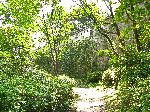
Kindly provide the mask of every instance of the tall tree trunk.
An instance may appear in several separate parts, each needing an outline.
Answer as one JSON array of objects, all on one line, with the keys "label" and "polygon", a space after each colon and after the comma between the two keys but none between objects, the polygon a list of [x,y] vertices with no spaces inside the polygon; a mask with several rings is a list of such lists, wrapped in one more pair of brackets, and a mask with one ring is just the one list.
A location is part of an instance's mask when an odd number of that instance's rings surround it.
[{"label": "tall tree trunk", "polygon": [[49,49],[49,51],[51,55],[52,61],[52,65],[53,69],[52,72],[55,72],[55,68],[54,70],[55,66],[55,58],[53,53],[53,49],[51,48],[53,48],[51,43],[50,40],[50,36],[48,32],[48,27],[47,29],[46,21],[44,19],[45,32],[44,32],[46,37],[48,41]]},{"label": "tall tree trunk", "polygon": [[120,44],[123,46],[125,46],[125,44],[124,44],[122,39],[120,37],[120,30],[118,25],[114,19],[114,13],[113,12],[111,2],[109,5],[109,9],[112,20],[114,28],[115,28],[117,36],[120,38],[118,39]]},{"label": "tall tree trunk", "polygon": [[132,3],[131,5],[131,9],[132,13],[131,11],[132,15],[132,22],[133,26],[134,30],[133,28],[134,37],[136,42],[138,52],[139,51],[141,51],[141,47],[139,39],[138,29],[136,27],[137,24],[135,20],[135,15],[133,14],[134,12],[134,7]]}]

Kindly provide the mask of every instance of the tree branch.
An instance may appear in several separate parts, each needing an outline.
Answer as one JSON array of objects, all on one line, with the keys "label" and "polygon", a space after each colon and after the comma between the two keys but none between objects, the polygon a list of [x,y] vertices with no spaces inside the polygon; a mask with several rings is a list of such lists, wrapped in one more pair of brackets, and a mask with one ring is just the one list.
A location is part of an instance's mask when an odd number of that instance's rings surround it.
[{"label": "tree branch", "polygon": [[[104,29],[100,27],[97,20],[95,16],[94,16],[91,12],[90,17],[94,22],[94,23],[96,26],[100,34],[102,34],[108,41],[113,51],[116,55],[118,55],[115,50],[113,46],[112,40],[111,40],[107,34],[107,33]],[[88,7],[91,11],[91,8],[82,0],[80,0],[80,2],[83,6],[83,4],[87,6],[85,7]],[[84,11],[88,14],[84,7],[83,8],[80,4],[79,6],[83,9],[84,9]]]}]

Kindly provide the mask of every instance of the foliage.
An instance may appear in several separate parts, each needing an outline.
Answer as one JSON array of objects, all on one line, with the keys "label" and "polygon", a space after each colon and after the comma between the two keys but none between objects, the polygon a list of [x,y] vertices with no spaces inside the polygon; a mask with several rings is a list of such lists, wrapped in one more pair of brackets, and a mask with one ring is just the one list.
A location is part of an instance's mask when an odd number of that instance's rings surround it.
[{"label": "foliage", "polygon": [[[122,0],[121,3],[121,5],[116,9],[116,13],[114,17],[114,21],[116,21],[119,25],[119,22],[122,23],[123,27],[124,26],[126,27],[120,28],[121,33],[120,31],[121,36],[117,38],[123,38],[121,39],[125,40],[125,45],[132,45],[136,46],[137,50],[140,51],[144,49],[148,49],[147,45],[145,45],[149,43],[149,19],[148,21],[149,15],[148,17],[149,13],[147,6],[149,6],[149,4],[147,4],[147,1],[142,0],[131,0],[133,1],[127,0]],[[126,23],[127,25],[127,26],[125,25]],[[123,17],[124,19],[121,18]]]},{"label": "foliage", "polygon": [[[59,5],[54,3],[54,5],[50,13],[43,14],[41,18],[40,16],[40,23],[37,23],[38,31],[38,32],[43,33],[44,36],[40,37],[39,36],[39,41],[44,42],[45,42],[45,44],[44,48],[46,52],[43,54],[47,55],[47,60],[50,64],[51,63],[50,69],[51,73],[56,74],[54,75],[60,74],[61,66],[60,60],[60,56],[66,45],[66,44],[70,39],[69,40],[71,30],[73,27],[73,26],[68,20],[69,17],[67,12],[64,9],[64,7],[60,6]],[[41,66],[43,66],[39,63],[35,63],[38,64]],[[37,60],[38,62],[38,57]],[[40,62],[40,59],[39,60]]]},{"label": "foliage", "polygon": [[[113,1],[104,0],[110,13],[106,14],[101,11],[96,3],[89,3],[85,0],[79,0],[79,2],[73,1],[79,5],[69,12],[67,12],[63,6],[61,6],[60,0],[8,0],[5,2],[0,2],[0,21],[2,24],[0,27],[0,111],[12,111],[16,112],[25,111],[45,111],[64,112],[69,109],[73,100],[72,91],[72,87],[75,86],[72,82],[74,80],[62,75],[57,77],[52,75],[65,74],[72,77],[80,78],[80,84],[86,83],[94,83],[102,80],[103,85],[110,86],[114,86],[120,91],[116,94],[117,98],[108,106],[108,111],[111,107],[113,111],[124,111],[122,112],[131,111],[141,111],[145,112],[150,111],[149,106],[149,97],[150,56],[149,49],[150,45],[149,32],[150,25],[149,24],[149,4],[147,0],[117,0],[120,4],[118,8],[113,12]],[[39,41],[39,44],[45,44],[37,48],[36,49],[31,40],[33,39],[32,34],[38,34],[42,34],[38,37],[33,37]],[[86,33],[89,33],[89,36],[85,37]],[[46,11],[44,7],[48,7]],[[47,73],[42,71],[47,71]]]},{"label": "foliage", "polygon": [[39,70],[29,70],[31,71],[26,74],[22,75],[16,75],[11,77],[7,77],[9,76],[2,72],[1,71],[0,86],[0,111],[8,111],[23,112],[25,111],[30,112],[28,111],[37,112],[43,112],[41,111],[47,112],[51,111],[58,112],[58,111],[65,112],[70,109],[69,108],[73,101],[72,87],[74,86],[75,82],[71,79],[65,76],[54,77],[51,75],[46,73]]},{"label": "foliage", "polygon": [[117,58],[115,56],[110,60],[111,64],[112,65],[116,68],[118,68],[120,75],[117,76],[117,84],[119,92],[115,95],[117,95],[117,97],[107,103],[107,107],[108,111],[112,112],[113,111],[120,112],[118,111],[126,112],[130,111],[143,112],[148,112],[150,108],[149,107],[149,97],[150,99],[149,92],[150,92],[148,88],[150,87],[150,78],[149,80],[150,72],[149,70],[150,66],[150,56],[149,52],[145,51],[138,52],[135,48],[130,47],[126,50],[125,54]]},{"label": "foliage", "polygon": [[30,66],[29,57],[30,59],[30,41],[28,33],[25,32],[17,27],[9,27],[7,28],[0,28],[0,63],[0,68],[2,71],[8,75],[20,74],[26,72],[27,68],[31,67]]},{"label": "foliage", "polygon": [[53,72],[52,71],[52,65],[53,67],[52,62],[50,56],[50,54],[49,54],[47,49],[49,48],[44,48],[46,47],[42,48],[36,52],[36,56],[34,56],[34,62],[36,66],[37,64],[37,68],[42,69],[48,72],[49,73]]},{"label": "foliage", "polygon": [[[100,35],[96,35],[91,32],[97,33],[97,29],[93,26],[93,22],[90,20],[89,15],[84,12],[84,9],[80,8],[74,8],[72,12],[69,13],[65,12],[64,7],[60,6],[56,3],[52,8],[50,13],[48,13],[41,18],[41,24],[37,23],[39,25],[37,25],[39,29],[44,35],[43,37],[40,37],[40,41],[42,41],[46,42],[46,45],[37,52],[40,52],[37,56],[35,60],[35,63],[39,65],[40,68],[48,70],[51,73],[57,72],[59,73],[63,73],[71,75],[75,74],[77,75],[86,74],[90,71],[98,69],[98,62],[96,61],[97,56],[95,52],[100,48],[98,44],[102,44],[98,41],[104,39],[100,39]],[[85,37],[84,39],[84,33],[89,30],[90,28],[90,34],[87,38]],[[93,12],[95,12],[99,9],[95,6],[92,7],[94,8]],[[105,45],[101,45],[103,48],[103,46],[107,46],[106,41]],[[45,64],[43,66],[42,60]],[[43,50],[41,54],[40,50]],[[97,38],[95,37],[98,36]]]},{"label": "foliage", "polygon": [[[40,0],[27,0],[29,1],[23,0],[8,0],[7,2],[9,3],[6,5],[9,5],[5,7],[7,7],[7,11],[5,10],[7,12],[4,12],[8,15],[9,13],[9,16],[7,18],[12,21],[5,22],[11,24],[12,24],[12,23],[16,25],[17,26],[21,27],[28,28],[28,31],[32,27],[33,29],[32,24],[35,18],[36,14],[38,14],[40,6],[39,1]],[[6,18],[5,20],[7,20]]]},{"label": "foliage", "polygon": [[126,87],[122,86],[119,91],[116,95],[117,95],[117,98],[112,99],[108,102],[107,103],[106,108],[107,110],[105,111],[110,112],[121,112],[119,111],[124,112],[148,112],[150,109],[150,93],[149,95],[150,89],[149,91],[150,85],[150,79],[148,78],[146,79],[140,80],[142,79],[136,80],[138,81],[138,85],[135,87]]},{"label": "foliage", "polygon": [[117,82],[115,82],[118,75],[118,71],[116,69],[112,68],[110,69],[109,67],[107,70],[103,72],[102,76],[102,80],[103,84],[104,85],[108,87],[115,86],[115,83]]},{"label": "foliage", "polygon": [[72,43],[71,44],[67,49],[66,47],[66,49],[62,54],[61,58],[62,66],[62,72],[71,76],[76,75],[74,76],[80,77],[81,75],[81,77],[85,75],[87,75],[87,73],[100,69],[98,68],[96,49],[96,43],[94,41],[86,39],[83,40],[76,41]]},{"label": "foliage", "polygon": [[102,72],[100,71],[94,71],[96,72],[88,73],[86,77],[86,81],[89,83],[97,83],[102,80]]},{"label": "foliage", "polygon": [[119,57],[117,57],[113,56],[113,57],[110,61],[111,65],[112,65],[116,68],[118,68],[120,73],[119,73],[120,75],[118,76],[119,80],[120,80],[125,83],[129,86],[131,86],[137,83],[136,79],[139,78],[147,78],[150,74],[149,70],[150,66],[150,53],[146,51],[143,51],[139,52],[133,48],[131,47],[129,47],[125,52],[125,54]]}]

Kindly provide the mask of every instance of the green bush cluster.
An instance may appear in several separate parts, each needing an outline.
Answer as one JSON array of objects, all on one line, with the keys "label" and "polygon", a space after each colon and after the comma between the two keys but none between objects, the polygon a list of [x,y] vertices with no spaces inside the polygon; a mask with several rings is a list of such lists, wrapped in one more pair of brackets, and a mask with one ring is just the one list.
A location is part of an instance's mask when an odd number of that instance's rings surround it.
[{"label": "green bush cluster", "polygon": [[69,109],[73,102],[74,97],[73,96],[72,92],[72,88],[75,84],[75,81],[72,79],[63,75],[64,76],[59,76],[55,77],[40,70],[32,70],[23,75],[15,75],[11,77],[10,77],[1,71],[0,72],[1,77],[0,78],[0,111],[3,112],[52,112],[65,112]]},{"label": "green bush cluster", "polygon": [[136,84],[137,84],[138,81],[135,81],[139,78],[147,78],[150,74],[149,67],[150,69],[150,53],[146,51],[143,51],[139,52],[133,48],[132,47],[128,47],[122,56],[116,57],[112,57],[110,61],[112,66],[117,69],[118,69],[120,75],[118,77],[120,81],[126,83],[126,86],[132,86]]},{"label": "green bush cluster", "polygon": [[150,78],[148,78],[142,81],[141,78],[138,83],[139,83],[137,87],[124,87],[120,88],[119,92],[115,95],[117,95],[117,97],[113,99],[108,102],[107,103],[107,108],[106,106],[107,110],[105,111],[110,112],[149,112],[150,110],[150,88],[149,90],[150,86]]},{"label": "green bush cluster", "polygon": [[92,83],[97,83],[102,80],[102,72],[100,71],[96,71],[94,72],[88,73],[86,77],[87,82]]},{"label": "green bush cluster", "polygon": [[119,69],[120,76],[117,76],[118,82],[118,88],[119,92],[115,95],[117,95],[117,98],[115,98],[107,103],[107,111],[112,112],[149,112],[150,110],[150,87],[150,70],[149,72],[150,64],[150,53],[146,51],[143,51],[139,52],[132,48],[128,48],[122,56],[118,57],[119,58],[114,57],[111,59],[111,63],[115,68]]},{"label": "green bush cluster", "polygon": [[115,82],[118,75],[117,76],[118,72],[118,71],[113,68],[108,68],[107,70],[103,72],[102,79],[103,86],[104,84],[106,87],[110,87],[115,85]]},{"label": "green bush cluster", "polygon": [[61,69],[62,73],[64,73],[72,77],[79,78],[86,76],[88,73],[92,73],[91,72],[100,70],[100,67],[99,67],[97,59],[98,57],[96,53],[96,43],[94,41],[87,39],[83,39],[85,40],[81,40],[74,42],[70,43],[70,45],[62,52],[61,57]]}]

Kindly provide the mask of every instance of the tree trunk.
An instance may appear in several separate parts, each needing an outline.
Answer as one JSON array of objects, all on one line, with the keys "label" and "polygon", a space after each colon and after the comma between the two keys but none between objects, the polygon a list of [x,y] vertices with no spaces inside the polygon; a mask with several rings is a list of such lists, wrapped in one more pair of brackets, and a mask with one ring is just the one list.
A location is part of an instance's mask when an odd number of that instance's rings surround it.
[{"label": "tree trunk", "polygon": [[131,3],[131,7],[132,19],[133,28],[135,28],[133,30],[134,36],[136,43],[138,52],[139,51],[141,51],[141,47],[139,39],[138,29],[136,27],[137,24],[135,20],[135,15],[133,14],[134,12],[134,7]]}]

